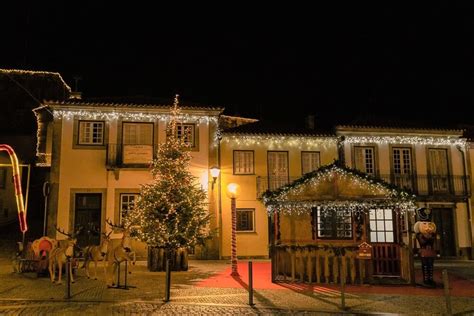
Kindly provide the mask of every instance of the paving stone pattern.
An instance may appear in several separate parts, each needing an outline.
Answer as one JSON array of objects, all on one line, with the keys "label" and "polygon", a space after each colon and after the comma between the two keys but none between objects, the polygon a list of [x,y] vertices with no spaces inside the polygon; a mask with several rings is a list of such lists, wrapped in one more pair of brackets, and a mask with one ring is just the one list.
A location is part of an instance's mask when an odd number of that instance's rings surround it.
[{"label": "paving stone pattern", "polygon": [[[290,289],[278,290],[255,290],[254,307],[248,306],[248,292],[241,288],[214,288],[196,287],[196,283],[228,267],[229,263],[224,261],[191,261],[189,272],[172,272],[171,303],[163,303],[165,274],[161,272],[149,272],[143,262],[139,262],[129,277],[129,285],[134,286],[127,290],[107,288],[104,281],[103,270],[99,269],[98,280],[87,280],[83,269],[78,271],[77,280],[72,286],[72,299],[65,300],[65,280],[62,285],[52,284],[47,276],[38,278],[33,273],[13,274],[9,259],[0,257],[0,315],[73,315],[77,314],[92,315],[142,315],[153,314],[176,315],[289,315],[342,314],[339,291],[317,292],[297,292]],[[441,296],[387,295],[352,294],[346,296],[347,314],[377,313],[390,313],[414,315],[440,315],[446,312],[445,299]],[[453,313],[474,315],[474,299],[466,297],[452,297]],[[468,269],[474,268],[473,263]]]}]

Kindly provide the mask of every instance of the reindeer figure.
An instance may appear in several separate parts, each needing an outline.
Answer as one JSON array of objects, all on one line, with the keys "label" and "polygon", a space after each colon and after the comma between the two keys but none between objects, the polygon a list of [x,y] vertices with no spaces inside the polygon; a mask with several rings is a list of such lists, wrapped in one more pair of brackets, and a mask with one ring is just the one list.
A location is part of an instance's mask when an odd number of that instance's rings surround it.
[{"label": "reindeer figure", "polygon": [[[113,224],[109,219],[105,222],[113,228],[119,229],[123,231],[123,235],[120,244],[116,246],[108,252],[108,265],[111,266],[110,274],[108,280],[108,286],[115,286],[116,283],[115,276],[117,269],[122,262],[126,262],[128,261],[135,265],[136,259],[135,252],[131,252],[131,243],[130,230],[122,225],[117,225]],[[128,271],[131,273],[131,270]]]},{"label": "reindeer figure", "polygon": [[85,268],[86,274],[88,278],[90,278],[89,267],[92,260],[95,266],[95,274],[94,279],[97,280],[97,265],[98,261],[102,262],[104,269],[104,277],[107,278],[107,269],[106,260],[108,251],[108,247],[110,240],[110,236],[112,232],[111,230],[108,234],[102,233],[104,236],[100,245],[96,245],[88,246],[84,249],[84,263],[82,267]]},{"label": "reindeer figure", "polygon": [[[68,239],[63,243],[57,247],[52,250],[49,256],[49,271],[52,283],[56,282],[55,281],[55,269],[57,264],[58,272],[58,284],[62,284],[61,278],[62,274],[62,268],[66,263],[68,258],[72,258],[74,255],[74,249],[76,242],[75,234],[68,234],[56,227],[56,230],[60,233],[68,237]],[[72,263],[69,266],[69,271],[65,271],[70,275],[72,284],[74,280],[72,272]]]}]

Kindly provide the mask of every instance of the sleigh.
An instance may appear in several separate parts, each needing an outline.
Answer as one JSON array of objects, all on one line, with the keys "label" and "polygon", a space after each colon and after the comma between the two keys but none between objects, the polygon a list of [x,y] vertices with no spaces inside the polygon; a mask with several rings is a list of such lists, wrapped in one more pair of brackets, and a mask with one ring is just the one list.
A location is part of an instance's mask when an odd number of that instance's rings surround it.
[{"label": "sleigh", "polygon": [[44,236],[36,240],[27,244],[26,248],[22,249],[22,245],[23,244],[19,243],[19,250],[17,254],[16,263],[16,267],[13,268],[20,273],[33,272],[37,274],[37,276],[48,275],[48,262],[49,256],[52,250],[56,248],[58,243],[57,241],[46,236]]}]

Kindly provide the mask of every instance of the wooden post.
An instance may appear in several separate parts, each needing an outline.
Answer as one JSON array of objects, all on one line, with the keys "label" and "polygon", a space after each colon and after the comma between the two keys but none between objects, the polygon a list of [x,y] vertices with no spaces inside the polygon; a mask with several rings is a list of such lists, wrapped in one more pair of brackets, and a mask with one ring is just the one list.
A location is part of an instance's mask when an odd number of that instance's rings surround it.
[{"label": "wooden post", "polygon": [[295,252],[291,249],[290,250],[291,271],[291,281],[294,282],[296,281],[296,278],[295,273],[296,275],[295,269],[296,261]]},{"label": "wooden post", "polygon": [[411,285],[415,285],[415,274],[414,261],[413,248],[413,244],[411,228],[410,214],[406,211],[405,219],[407,231],[408,245],[409,275],[409,282]]},{"label": "wooden post", "polygon": [[345,292],[346,272],[344,268],[344,264],[342,264],[343,257],[338,257],[340,256],[336,257],[336,258],[338,262],[341,287],[341,309],[344,310],[346,309],[345,302]]}]

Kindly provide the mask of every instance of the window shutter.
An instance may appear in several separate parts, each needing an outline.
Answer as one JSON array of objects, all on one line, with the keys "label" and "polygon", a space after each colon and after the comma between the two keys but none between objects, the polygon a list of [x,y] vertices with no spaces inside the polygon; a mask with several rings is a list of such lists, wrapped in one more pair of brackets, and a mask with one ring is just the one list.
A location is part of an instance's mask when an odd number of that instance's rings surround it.
[{"label": "window shutter", "polygon": [[364,153],[364,148],[360,147],[355,147],[355,168],[359,170],[365,172]]}]

